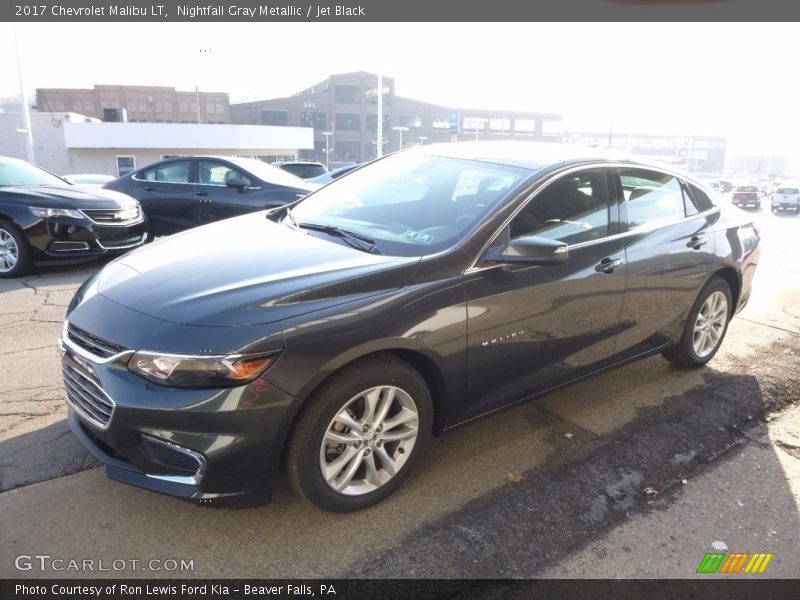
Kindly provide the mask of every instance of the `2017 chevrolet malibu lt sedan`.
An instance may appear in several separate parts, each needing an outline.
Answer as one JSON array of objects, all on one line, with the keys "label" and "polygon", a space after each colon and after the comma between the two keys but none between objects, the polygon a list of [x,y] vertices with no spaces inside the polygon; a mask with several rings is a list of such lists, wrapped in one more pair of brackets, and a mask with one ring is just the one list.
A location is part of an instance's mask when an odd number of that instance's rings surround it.
[{"label": "2017 chevrolet malibu lt sedan", "polygon": [[91,258],[106,254],[122,253],[143,244],[146,239],[146,224],[138,202],[128,196],[112,191],[78,188],[61,178],[21,160],[0,157],[0,278],[18,277],[27,273],[35,262]]},{"label": "2017 chevrolet malibu lt sedan", "polygon": [[132,172],[103,186],[130,195],[138,200],[147,216],[152,237],[171,234],[219,220],[279,206],[293,202],[319,187],[285,171],[256,159],[233,157],[198,156],[164,160]]},{"label": "2017 chevrolet malibu lt sedan", "polygon": [[116,480],[199,501],[270,491],[283,469],[297,493],[328,511],[351,511],[387,498],[418,463],[431,435],[594,374],[659,352],[680,367],[700,367],[717,353],[731,317],[747,303],[759,251],[759,234],[751,223],[713,203],[711,191],[689,176],[650,164],[559,144],[477,144],[426,146],[382,158],[288,206],[220,222],[156,242],[113,262],[82,286],[69,307],[62,338],[64,380],[72,428]]}]

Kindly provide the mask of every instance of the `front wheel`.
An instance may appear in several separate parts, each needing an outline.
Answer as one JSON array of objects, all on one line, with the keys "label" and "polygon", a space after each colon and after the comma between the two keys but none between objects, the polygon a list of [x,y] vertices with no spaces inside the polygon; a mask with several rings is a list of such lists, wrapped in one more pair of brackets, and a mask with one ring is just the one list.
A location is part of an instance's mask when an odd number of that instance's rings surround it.
[{"label": "front wheel", "polygon": [[346,367],[334,375],[313,394],[295,426],[286,454],[286,469],[289,483],[297,493],[318,507],[333,512],[348,512],[368,507],[386,498],[401,485],[426,448],[432,428],[432,400],[425,381],[416,370],[400,359],[387,355],[373,357]]},{"label": "front wheel", "polygon": [[715,276],[705,285],[692,308],[680,341],[675,347],[661,354],[674,365],[685,368],[695,368],[703,366],[711,360],[718,350],[725,335],[729,321],[733,314],[732,294],[726,281]]},{"label": "front wheel", "polygon": [[19,277],[26,274],[29,270],[31,265],[30,250],[25,234],[15,225],[7,221],[0,221],[0,278],[12,278]]}]

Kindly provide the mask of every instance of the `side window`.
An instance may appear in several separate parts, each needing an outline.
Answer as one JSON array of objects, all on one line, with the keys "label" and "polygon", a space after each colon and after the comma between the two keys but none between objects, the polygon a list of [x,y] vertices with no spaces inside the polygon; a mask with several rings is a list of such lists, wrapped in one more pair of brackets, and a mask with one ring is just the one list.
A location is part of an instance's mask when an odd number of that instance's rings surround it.
[{"label": "side window", "polygon": [[510,225],[510,234],[512,238],[533,235],[575,244],[602,238],[608,235],[609,225],[609,196],[607,184],[606,171],[602,169],[593,169],[567,176],[554,182],[534,197],[512,221]]},{"label": "side window", "polygon": [[714,204],[708,195],[703,190],[696,186],[691,184],[687,184],[689,194],[687,194],[686,205],[686,212],[687,216],[713,208]]},{"label": "side window", "polygon": [[182,161],[180,162],[169,163],[155,168],[155,181],[173,183],[189,183],[190,161]]},{"label": "side window", "polygon": [[243,174],[241,171],[221,162],[208,160],[200,160],[198,163],[198,183],[208,185],[225,185],[232,179],[240,179],[244,180],[247,186],[252,186],[253,184],[251,179]]},{"label": "side window", "polygon": [[147,181],[156,181],[156,168],[150,168],[139,173],[136,177],[139,179]]},{"label": "side window", "polygon": [[681,185],[677,178],[664,173],[640,169],[620,169],[620,177],[623,191],[629,229],[648,228],[679,220],[686,216]]}]

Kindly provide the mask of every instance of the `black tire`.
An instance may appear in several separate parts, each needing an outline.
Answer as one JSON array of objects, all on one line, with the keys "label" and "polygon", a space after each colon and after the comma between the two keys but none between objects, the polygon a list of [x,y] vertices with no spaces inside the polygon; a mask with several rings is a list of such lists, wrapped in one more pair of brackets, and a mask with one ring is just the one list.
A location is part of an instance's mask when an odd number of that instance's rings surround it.
[{"label": "black tire", "polygon": [[[385,499],[401,485],[425,452],[431,435],[433,412],[431,395],[425,381],[418,372],[407,363],[391,355],[376,355],[349,365],[333,375],[309,398],[294,426],[286,451],[285,468],[290,485],[299,495],[323,510],[342,513],[363,509]],[[412,399],[417,411],[418,431],[410,453],[394,476],[373,490],[357,495],[350,495],[334,490],[325,479],[322,472],[322,446],[326,432],[336,416],[353,398],[361,398],[360,393],[380,386],[391,386],[404,391]],[[383,449],[398,458],[406,452],[398,442],[387,442]],[[341,445],[343,453],[350,446],[361,448],[360,452],[367,452],[368,442],[353,444]],[[368,443],[375,453],[372,459],[376,465],[381,461],[374,440]],[[366,473],[366,462],[357,469],[356,473]],[[348,435],[355,430],[348,428],[343,433]]]},{"label": "black tire", "polygon": [[[27,239],[24,233],[12,222],[0,220],[0,231],[5,235],[0,237],[9,236],[14,242],[16,249],[17,260],[15,266],[7,270],[1,270],[0,271],[0,278],[13,278],[20,277],[28,273],[32,265],[30,247]],[[0,265],[0,269],[4,266]]]},{"label": "black tire", "polygon": [[[718,276],[714,276],[708,281],[699,294],[688,315],[687,321],[679,343],[672,348],[663,352],[662,356],[676,366],[683,368],[699,368],[708,363],[718,351],[724,339],[734,309],[730,287],[727,282]],[[708,298],[716,292],[723,292],[727,303],[727,313],[723,329],[715,347],[707,354],[701,356],[695,351],[694,340],[694,330],[698,314]]]}]

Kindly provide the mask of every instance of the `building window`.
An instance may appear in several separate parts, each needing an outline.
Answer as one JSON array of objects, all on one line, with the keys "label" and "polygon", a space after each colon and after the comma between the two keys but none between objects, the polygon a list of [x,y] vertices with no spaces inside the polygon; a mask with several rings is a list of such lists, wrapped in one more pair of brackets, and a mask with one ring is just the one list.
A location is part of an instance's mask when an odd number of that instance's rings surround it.
[{"label": "building window", "polygon": [[445,116],[435,116],[433,119],[433,129],[448,129],[449,131],[450,125],[449,118]]},{"label": "building window", "polygon": [[495,131],[510,131],[510,119],[506,118],[489,118],[489,129]]},{"label": "building window", "polygon": [[361,94],[359,85],[335,85],[335,103],[355,104],[359,103]]},{"label": "building window", "polygon": [[356,113],[337,113],[335,121],[336,130],[345,131],[356,131],[360,130],[360,114]]},{"label": "building window", "polygon": [[260,115],[261,125],[282,126],[288,125],[288,111],[266,110],[262,110]]},{"label": "building window", "polygon": [[324,130],[326,126],[326,114],[323,112],[301,112],[301,126],[312,127],[315,129]]},{"label": "building window", "polygon": [[135,157],[131,155],[117,155],[116,158],[117,170],[117,174],[119,178],[126,175],[135,170]]},{"label": "building window", "polygon": [[400,115],[399,118],[399,125],[402,126],[407,127],[411,130],[417,130],[422,128],[422,119],[420,116]]},{"label": "building window", "polygon": [[514,123],[514,131],[517,133],[535,133],[536,129],[536,121],[533,119],[516,119]]},{"label": "building window", "polygon": [[[377,114],[366,114],[366,129],[369,131],[377,131]],[[389,115],[383,115],[383,128],[384,132],[388,131],[391,127],[391,119]]]},{"label": "building window", "polygon": [[360,160],[361,147],[359,142],[351,141],[341,141],[336,143],[336,150],[335,154],[336,158],[346,160]]}]

